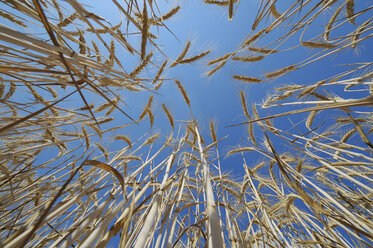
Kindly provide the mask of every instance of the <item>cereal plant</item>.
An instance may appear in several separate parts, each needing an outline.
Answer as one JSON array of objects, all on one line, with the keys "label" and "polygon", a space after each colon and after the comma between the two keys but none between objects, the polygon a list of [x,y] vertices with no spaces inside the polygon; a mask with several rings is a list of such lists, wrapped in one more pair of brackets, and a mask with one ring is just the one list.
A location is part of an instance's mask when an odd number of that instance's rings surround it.
[{"label": "cereal plant", "polygon": [[[339,0],[255,1],[224,0],[172,1],[153,0],[145,1],[108,0],[100,1],[66,0],[0,0],[0,247],[279,247],[373,247],[373,143],[373,81],[371,54],[373,4],[368,1]],[[179,18],[187,8],[200,8],[223,12],[226,25],[233,25],[237,18],[244,16],[251,24],[239,30],[241,39],[232,39],[228,49],[191,39],[179,39],[187,25],[193,25],[193,15],[182,23]],[[236,118],[222,117],[216,121],[204,116],[198,101],[207,106],[214,97],[228,106]],[[214,95],[221,75],[226,75],[238,88],[233,99],[228,98],[229,92],[220,87],[223,97]],[[196,76],[206,82],[211,99],[198,99],[199,90],[190,86],[188,76]],[[326,66],[340,66],[324,77],[311,82],[307,75],[322,73],[316,70]],[[269,89],[261,101],[251,101],[260,87]],[[219,29],[206,13],[200,24]],[[295,75],[297,83],[285,83],[291,75]],[[190,73],[191,68],[198,68],[202,73]],[[233,138],[238,132],[240,136],[238,142]]]}]

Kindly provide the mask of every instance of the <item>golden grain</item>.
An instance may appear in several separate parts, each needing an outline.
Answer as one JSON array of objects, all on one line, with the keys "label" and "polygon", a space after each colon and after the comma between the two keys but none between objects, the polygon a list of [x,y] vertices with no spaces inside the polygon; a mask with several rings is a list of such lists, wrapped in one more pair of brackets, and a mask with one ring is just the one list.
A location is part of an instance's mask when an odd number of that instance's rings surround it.
[{"label": "golden grain", "polygon": [[256,56],[244,57],[240,57],[236,56],[232,58],[232,60],[237,61],[250,62],[254,62],[262,60],[265,56]]},{"label": "golden grain", "polygon": [[164,21],[170,18],[176,14],[180,9],[180,6],[179,5],[177,6],[167,13],[161,17],[159,18],[163,21]]},{"label": "golden grain", "polygon": [[273,3],[270,8],[270,12],[272,16],[276,18],[276,19],[280,17],[281,15],[276,8],[276,7]]},{"label": "golden grain", "polygon": [[243,81],[251,83],[259,83],[263,81],[263,80],[257,78],[244,76],[234,75],[233,74],[233,78],[237,80]]},{"label": "golden grain", "polygon": [[118,135],[114,137],[115,140],[119,140],[124,141],[127,143],[130,148],[132,148],[132,145],[131,140],[128,136],[122,135]]},{"label": "golden grain", "polygon": [[183,86],[182,85],[178,80],[174,80],[174,81],[182,94],[183,97],[185,101],[189,107],[190,108],[191,106],[190,104],[190,100]]},{"label": "golden grain", "polygon": [[179,64],[185,64],[193,62],[198,60],[202,58],[208,54],[210,53],[210,51],[207,51],[203,52],[200,54],[190,58],[183,59],[178,61]]},{"label": "golden grain", "polygon": [[295,65],[291,65],[289,66],[276,71],[269,73],[265,74],[265,77],[270,78],[282,75],[291,71],[295,70]]},{"label": "golden grain", "polygon": [[329,36],[332,26],[333,25],[335,21],[342,9],[344,5],[343,3],[334,13],[330,19],[325,29],[324,35],[324,39],[327,40],[329,40]]},{"label": "golden grain", "polygon": [[172,67],[173,67],[177,65],[179,61],[183,59],[188,51],[191,45],[191,43],[189,40],[181,53],[175,61],[176,62],[174,62],[169,66]]},{"label": "golden grain", "polygon": [[173,130],[174,128],[174,122],[173,118],[171,114],[165,105],[166,104],[162,104],[162,107],[167,116],[168,119],[172,128]]},{"label": "golden grain", "polygon": [[318,48],[329,49],[337,47],[338,46],[330,43],[320,42],[303,41],[301,42],[302,46],[313,48]]},{"label": "golden grain", "polygon": [[240,153],[250,151],[255,151],[255,148],[251,147],[242,147],[244,148],[239,148],[231,150],[227,153],[228,156],[236,153]]},{"label": "golden grain", "polygon": [[311,111],[306,121],[306,127],[309,128],[310,128],[312,124],[314,119],[317,112],[316,109],[315,111]]},{"label": "golden grain", "polygon": [[353,17],[354,15],[354,0],[346,0],[346,15],[350,23],[355,25],[355,17]]},{"label": "golden grain", "polygon": [[138,67],[137,67],[128,75],[132,78],[136,77],[146,66],[149,62],[152,56],[153,56],[153,52],[150,53],[144,58],[143,59]]},{"label": "golden grain", "polygon": [[261,53],[268,54],[275,53],[279,52],[277,50],[269,49],[254,47],[248,47],[246,48],[250,51]]},{"label": "golden grain", "polygon": [[149,26],[147,10],[146,6],[146,2],[144,1],[143,5],[144,4],[142,16],[142,21],[143,25],[141,31],[141,60],[143,60],[145,59],[146,51],[146,47],[148,36],[148,32]]}]

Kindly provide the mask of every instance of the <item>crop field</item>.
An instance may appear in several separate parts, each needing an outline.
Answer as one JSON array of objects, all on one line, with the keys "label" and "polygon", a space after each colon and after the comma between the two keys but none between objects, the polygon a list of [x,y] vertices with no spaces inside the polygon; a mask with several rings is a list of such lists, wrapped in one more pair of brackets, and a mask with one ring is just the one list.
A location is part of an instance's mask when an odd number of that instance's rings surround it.
[{"label": "crop field", "polygon": [[0,0],[0,247],[137,247],[373,247],[373,2],[364,0],[180,0],[176,1],[152,0]]}]

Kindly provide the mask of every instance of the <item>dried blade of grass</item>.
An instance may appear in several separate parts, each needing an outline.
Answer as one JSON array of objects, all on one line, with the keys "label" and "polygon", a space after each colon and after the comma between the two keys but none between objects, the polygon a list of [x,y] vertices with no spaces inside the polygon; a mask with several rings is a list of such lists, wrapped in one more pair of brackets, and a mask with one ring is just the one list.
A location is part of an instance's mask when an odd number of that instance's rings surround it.
[{"label": "dried blade of grass", "polygon": [[245,147],[241,148],[238,148],[231,150],[227,153],[227,156],[233,155],[233,154],[245,152],[250,151],[256,151],[256,148],[252,147]]},{"label": "dried blade of grass", "polygon": [[91,165],[102,169],[108,172],[109,172],[115,176],[120,184],[122,188],[123,192],[125,192],[124,179],[122,175],[116,169],[109,165],[105,163],[95,160],[87,160],[81,165]]},{"label": "dried blade of grass", "polygon": [[356,131],[356,129],[352,129],[350,130],[341,138],[341,142],[343,143],[347,142],[347,141]]},{"label": "dried blade of grass", "polygon": [[191,107],[189,98],[184,88],[181,83],[177,80],[174,80],[174,81],[182,94],[185,101],[189,107],[189,108]]},{"label": "dried blade of grass", "polygon": [[124,141],[128,144],[131,149],[132,149],[132,143],[130,138],[124,135],[118,135],[113,138],[116,140],[120,140]]},{"label": "dried blade of grass", "polygon": [[162,104],[162,107],[167,116],[168,119],[172,128],[173,130],[174,128],[174,122],[173,118],[171,114],[165,105],[166,104]]},{"label": "dried blade of grass", "polygon": [[104,155],[106,163],[107,162],[109,161],[109,155],[105,148],[100,144],[96,142],[95,143],[95,144],[101,151]]},{"label": "dried blade of grass", "polygon": [[101,139],[103,139],[103,133],[97,126],[97,125],[90,123],[85,123],[85,124],[96,132],[100,138]]}]

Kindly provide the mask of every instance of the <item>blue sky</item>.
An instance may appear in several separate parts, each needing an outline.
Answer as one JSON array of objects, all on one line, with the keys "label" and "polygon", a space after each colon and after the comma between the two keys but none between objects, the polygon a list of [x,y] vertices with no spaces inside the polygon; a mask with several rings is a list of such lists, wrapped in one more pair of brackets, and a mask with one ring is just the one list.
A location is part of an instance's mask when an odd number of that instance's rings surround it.
[{"label": "blue sky", "polygon": [[[372,56],[369,52],[372,45],[367,41],[362,42],[356,49],[349,48],[286,75],[278,79],[268,81],[258,84],[243,83],[232,78],[235,74],[259,77],[258,76],[298,62],[320,50],[301,47],[269,56],[263,60],[255,63],[231,61],[211,77],[205,75],[211,68],[206,65],[208,61],[235,50],[250,31],[254,20],[259,3],[255,1],[241,1],[232,21],[228,21],[228,8],[205,4],[201,1],[193,1],[170,2],[170,6],[162,3],[158,3],[162,13],[167,12],[178,4],[183,8],[172,18],[165,22],[173,34],[164,29],[160,29],[158,42],[167,56],[175,59],[180,53],[188,40],[192,40],[192,45],[186,57],[195,55],[207,50],[211,49],[211,53],[202,59],[191,64],[177,66],[166,71],[165,77],[172,79],[177,77],[184,86],[191,100],[193,115],[198,121],[205,137],[209,134],[208,125],[210,120],[215,120],[219,137],[230,136],[222,142],[221,151],[225,152],[241,143],[247,135],[247,130],[245,126],[229,128],[225,126],[244,121],[239,95],[241,88],[245,93],[248,105],[262,102],[274,88],[290,84],[312,84],[353,67],[342,65],[357,62],[368,62]],[[168,122],[164,117],[161,106],[164,102],[173,114],[175,120],[191,119],[190,113],[175,84],[170,80],[164,82],[153,103],[154,112],[159,114],[155,129],[166,130],[169,126]],[[129,113],[135,113],[145,107],[149,92],[129,95],[126,101],[130,107]],[[321,15],[307,30],[303,37],[303,41],[313,38],[315,34],[324,29],[328,21],[328,17]],[[242,171],[240,158],[235,157],[223,161],[223,168],[227,164],[234,174],[240,175]],[[299,44],[299,32],[293,37],[277,49],[282,50]],[[334,37],[346,33],[346,29],[335,29],[330,37]],[[278,32],[263,40],[275,39],[287,27],[280,27]],[[277,8],[281,13],[287,8],[288,4],[277,3]],[[147,68],[142,75],[153,75],[156,69],[152,68]],[[357,0],[356,11],[369,4]],[[262,110],[263,115],[276,113],[277,109]],[[103,17],[112,12],[111,8],[102,8]],[[283,122],[285,127],[290,124],[285,117],[280,120],[275,120],[276,123]],[[158,54],[154,57],[161,65],[165,58]],[[120,21],[120,16],[112,15],[114,25]],[[270,23],[271,19],[258,26],[257,31]],[[326,11],[332,14],[338,6],[337,4]],[[129,130],[132,135],[138,127],[133,125]],[[133,62],[127,66],[137,65],[139,61],[127,60]],[[358,92],[347,98],[361,97]],[[132,36],[135,41],[140,42],[140,36]],[[302,121],[306,116],[302,114],[298,121]],[[256,46],[261,46],[266,43],[260,41]],[[94,9],[101,9],[99,5],[94,5]],[[367,18],[363,15],[357,22]],[[354,30],[353,25],[344,25]],[[151,46],[147,47],[149,51],[155,48]],[[152,33],[158,33],[154,27]],[[341,90],[337,94],[346,94]],[[307,11],[308,7],[301,11]]]}]

